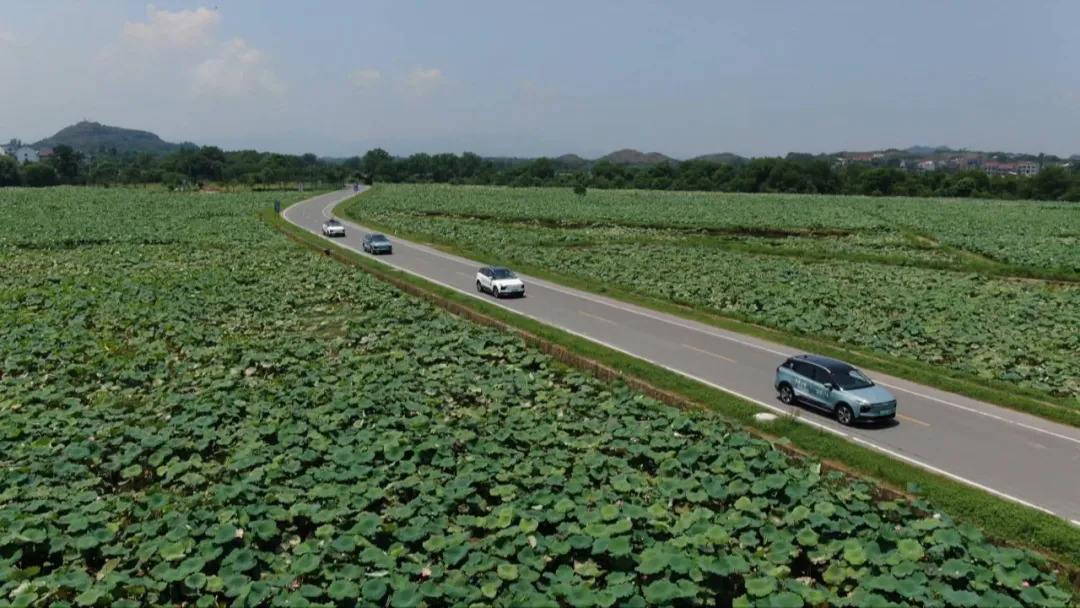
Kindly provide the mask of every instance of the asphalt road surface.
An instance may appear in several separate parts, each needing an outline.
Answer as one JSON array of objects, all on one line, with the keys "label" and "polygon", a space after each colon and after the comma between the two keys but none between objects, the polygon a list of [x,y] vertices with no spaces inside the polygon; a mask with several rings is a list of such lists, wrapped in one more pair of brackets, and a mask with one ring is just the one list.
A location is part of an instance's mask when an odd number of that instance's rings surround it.
[{"label": "asphalt road surface", "polygon": [[[868,374],[897,397],[897,423],[884,427],[843,427],[829,417],[808,408],[787,406],[778,401],[772,383],[776,366],[799,350],[522,275],[528,294],[524,299],[497,299],[475,292],[475,272],[485,262],[466,259],[388,235],[394,244],[393,254],[377,257],[386,264],[644,360],[748,400],[776,413],[797,415],[800,420],[849,440],[1003,497],[1080,524],[1080,430],[873,371]],[[350,190],[322,195],[290,206],[284,213],[286,220],[318,235],[335,205],[355,194]],[[368,229],[343,219],[347,236],[332,239],[336,244],[361,252],[361,237]]]}]

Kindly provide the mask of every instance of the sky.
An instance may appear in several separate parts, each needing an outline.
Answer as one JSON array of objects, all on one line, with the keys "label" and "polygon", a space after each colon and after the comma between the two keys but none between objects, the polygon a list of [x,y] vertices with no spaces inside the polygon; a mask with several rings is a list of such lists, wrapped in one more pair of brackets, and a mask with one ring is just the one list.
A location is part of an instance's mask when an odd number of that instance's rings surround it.
[{"label": "sky", "polygon": [[516,0],[441,2],[207,0],[203,2],[96,0],[6,0],[0,19],[0,140],[35,141],[81,119],[153,131],[167,140],[225,147],[348,157],[379,146],[395,154],[473,151],[488,156],[601,155],[624,146],[682,158],[721,151],[753,156],[930,145],[1066,155],[1080,152],[1080,1],[964,0],[755,2],[602,0],[525,2]]}]

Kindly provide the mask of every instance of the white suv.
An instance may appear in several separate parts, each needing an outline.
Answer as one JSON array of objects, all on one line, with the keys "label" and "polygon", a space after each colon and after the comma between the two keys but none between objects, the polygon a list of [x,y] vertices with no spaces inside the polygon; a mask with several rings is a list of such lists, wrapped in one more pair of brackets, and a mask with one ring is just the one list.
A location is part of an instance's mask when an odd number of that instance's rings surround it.
[{"label": "white suv", "polygon": [[329,219],[328,221],[322,224],[322,234],[328,237],[341,236],[345,236],[345,226],[335,219]]},{"label": "white suv", "polygon": [[489,292],[497,298],[510,295],[525,296],[525,284],[510,270],[503,267],[483,267],[478,270],[476,277],[476,287],[479,292]]}]

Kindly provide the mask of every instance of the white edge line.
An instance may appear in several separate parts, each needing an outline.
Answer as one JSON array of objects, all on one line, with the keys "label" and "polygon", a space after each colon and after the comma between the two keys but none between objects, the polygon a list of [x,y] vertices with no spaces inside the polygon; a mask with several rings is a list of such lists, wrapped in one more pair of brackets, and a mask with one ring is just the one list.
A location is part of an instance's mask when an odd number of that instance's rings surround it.
[{"label": "white edge line", "polygon": [[1076,526],[1080,527],[1080,520],[1076,520],[1074,519],[1069,522]]},{"label": "white edge line", "polygon": [[852,436],[854,441],[874,448],[895,458],[915,464],[937,474],[962,482],[994,495],[1020,504],[1027,507],[1038,510],[1053,516],[1058,517],[1053,511],[978,483],[925,463],[895,451],[876,445],[857,436]]},{"label": "white edge line", "polygon": [[[894,451],[857,436],[851,435],[827,425],[797,416],[792,416],[782,408],[762,401],[696,376],[640,356],[613,345],[569,329],[556,327],[561,331],[574,335],[675,373],[779,413],[796,421],[851,440],[893,457],[915,465],[927,470],[1024,506],[1058,517],[1053,511],[939,468],[919,460]],[[379,263],[474,298],[502,308],[508,311],[550,326],[548,322],[495,301],[490,301],[470,291],[425,276],[407,269],[377,259]],[[357,252],[357,250],[339,243],[341,247]],[[304,227],[289,220],[300,228]],[[1070,522],[1079,525],[1075,519]],[[318,233],[308,230],[314,234]]]}]

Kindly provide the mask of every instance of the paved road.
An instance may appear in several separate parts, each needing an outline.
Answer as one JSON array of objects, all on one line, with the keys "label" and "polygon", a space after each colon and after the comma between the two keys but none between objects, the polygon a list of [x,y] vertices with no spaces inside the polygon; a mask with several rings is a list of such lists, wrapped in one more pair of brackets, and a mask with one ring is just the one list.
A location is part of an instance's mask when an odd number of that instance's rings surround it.
[{"label": "paved road", "polygon": [[[390,236],[394,243],[394,255],[378,257],[386,264],[650,362],[751,401],[777,413],[796,413],[802,421],[853,441],[1000,496],[1058,516],[1080,526],[1080,430],[879,373],[870,374],[879,383],[887,387],[898,397],[898,421],[890,427],[844,428],[830,418],[807,409],[786,406],[777,400],[772,384],[775,367],[797,350],[524,275],[529,297],[503,301],[475,292],[475,270],[483,264]],[[354,195],[350,190],[319,196],[289,207],[284,214],[289,221],[317,234],[336,204]],[[360,252],[363,227],[344,220],[348,236],[334,239],[337,244]]]}]

